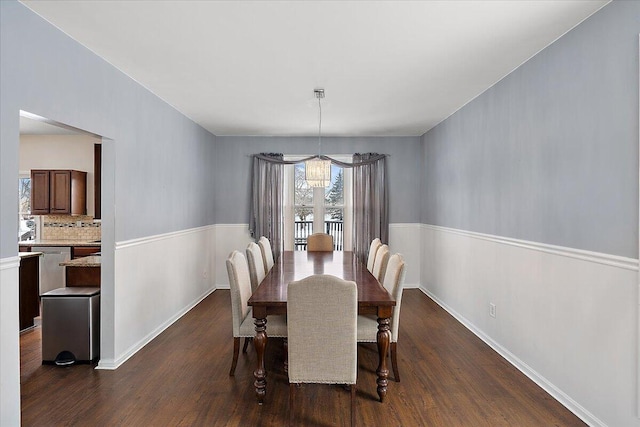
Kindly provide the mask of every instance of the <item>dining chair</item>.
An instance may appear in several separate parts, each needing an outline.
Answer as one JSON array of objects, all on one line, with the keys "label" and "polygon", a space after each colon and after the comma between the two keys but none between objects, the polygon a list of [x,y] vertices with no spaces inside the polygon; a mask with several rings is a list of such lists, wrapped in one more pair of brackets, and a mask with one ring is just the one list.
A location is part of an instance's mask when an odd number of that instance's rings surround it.
[{"label": "dining chair", "polygon": [[[301,280],[289,283],[287,290],[288,364],[288,372],[290,387],[289,426],[294,422],[294,389],[302,383],[341,384],[350,385],[351,401],[351,425],[355,426],[355,401],[357,370],[357,319],[358,299],[356,282],[346,281],[332,275],[313,275]],[[336,327],[330,327],[319,319],[331,319],[330,323]]]},{"label": "dining chair", "polygon": [[246,248],[246,257],[248,261],[249,271],[250,277],[251,289],[252,293],[255,291],[265,277],[266,275],[262,255],[262,251],[259,245],[251,241]]},{"label": "dining chair", "polygon": [[[247,263],[243,254],[235,249],[229,256],[226,263],[230,286],[231,293],[232,315],[234,346],[232,364],[229,374],[230,376],[234,375],[239,352],[240,340],[243,336],[245,339],[243,353],[246,353],[248,339],[254,337],[255,331],[252,312],[252,308],[247,303],[251,295],[251,288]],[[274,337],[287,337],[287,332],[286,317],[279,315],[272,315],[268,319],[269,336]]]},{"label": "dining chair", "polygon": [[[389,259],[384,279],[384,286],[397,303],[393,308],[392,316],[390,322],[391,341],[390,348],[391,362],[395,381],[400,383],[400,379],[397,361],[397,347],[399,324],[400,310],[403,292],[403,286],[405,277],[406,265],[400,254],[394,254]],[[377,342],[378,324],[376,316],[370,315],[358,315],[358,342]]]},{"label": "dining chair", "polygon": [[313,233],[307,237],[307,251],[333,251],[333,238],[331,235],[324,233]]},{"label": "dining chair", "polygon": [[371,272],[373,271],[373,267],[376,254],[376,253],[382,244],[380,239],[379,238],[375,238],[371,242],[367,260],[367,269]]},{"label": "dining chair", "polygon": [[384,244],[377,250],[374,262],[372,273],[377,280],[382,284],[383,284],[384,279],[388,261],[389,259],[389,249],[388,245]]},{"label": "dining chair", "polygon": [[274,260],[272,248],[269,239],[264,236],[261,236],[258,242],[258,244],[261,250],[263,261],[264,266],[265,274],[267,274],[274,264]]}]

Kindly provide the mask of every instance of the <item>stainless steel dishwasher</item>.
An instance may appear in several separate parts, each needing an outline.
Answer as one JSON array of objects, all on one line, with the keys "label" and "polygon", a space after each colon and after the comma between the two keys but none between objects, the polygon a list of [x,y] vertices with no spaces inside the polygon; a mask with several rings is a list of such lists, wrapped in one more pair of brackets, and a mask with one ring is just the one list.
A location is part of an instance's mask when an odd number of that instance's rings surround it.
[{"label": "stainless steel dishwasher", "polygon": [[60,263],[71,259],[71,247],[34,246],[31,251],[41,252],[45,255],[41,258],[40,269],[40,288],[39,293],[40,295],[57,288],[65,287],[65,272],[64,267],[60,266]]}]

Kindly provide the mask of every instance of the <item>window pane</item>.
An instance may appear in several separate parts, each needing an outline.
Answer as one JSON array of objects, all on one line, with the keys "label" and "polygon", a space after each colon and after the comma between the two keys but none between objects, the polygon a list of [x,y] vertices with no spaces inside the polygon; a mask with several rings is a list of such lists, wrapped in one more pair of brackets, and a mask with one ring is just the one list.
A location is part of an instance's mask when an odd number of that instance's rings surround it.
[{"label": "window pane", "polygon": [[30,214],[30,204],[31,182],[31,178],[19,178],[19,214]]},{"label": "window pane", "polygon": [[325,222],[334,221],[343,221],[343,208],[327,208],[325,212]]},{"label": "window pane", "polygon": [[331,185],[326,189],[325,194],[325,205],[330,206],[340,206],[344,205],[344,199],[343,168],[337,166],[332,164],[331,167]]},{"label": "window pane", "polygon": [[19,178],[19,224],[18,237],[20,241],[34,239],[36,230],[35,221],[30,213],[31,208],[30,204],[31,184],[31,180],[29,176],[24,178]]},{"label": "window pane", "polygon": [[302,221],[313,220],[313,188],[309,187],[305,179],[305,167],[304,163],[299,163],[294,166],[294,202],[295,208],[294,212],[296,221]]}]

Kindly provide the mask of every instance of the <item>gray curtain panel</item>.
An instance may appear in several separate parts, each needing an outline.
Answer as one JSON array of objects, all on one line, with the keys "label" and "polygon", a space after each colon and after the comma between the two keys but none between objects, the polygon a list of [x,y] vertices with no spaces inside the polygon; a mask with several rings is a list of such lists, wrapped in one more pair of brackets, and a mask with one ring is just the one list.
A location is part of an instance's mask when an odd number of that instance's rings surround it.
[{"label": "gray curtain panel", "polygon": [[388,213],[388,190],[386,172],[386,154],[368,153],[363,154],[357,153],[353,155],[353,163],[342,162],[327,156],[314,156],[293,161],[285,161],[282,153],[262,153],[253,155],[252,182],[249,229],[252,237],[257,241],[264,234],[271,242],[275,260],[280,255],[283,245],[283,204],[284,164],[294,164],[315,158],[329,160],[334,164],[347,168],[353,168],[353,222],[353,250],[361,260],[365,263],[371,241],[378,236],[383,243],[388,243],[389,218]]},{"label": "gray curtain panel", "polygon": [[386,174],[386,156],[374,153],[355,153],[353,157],[353,220],[354,224],[353,231],[353,250],[361,261],[365,263],[371,241],[377,237],[384,243],[388,243],[389,223],[388,194]]},{"label": "gray curtain panel", "polygon": [[253,156],[251,203],[250,204],[250,221],[249,228],[251,236],[257,241],[263,235],[271,241],[274,259],[278,258],[282,250],[283,232],[283,189],[284,175],[283,154],[277,153],[263,153]]}]

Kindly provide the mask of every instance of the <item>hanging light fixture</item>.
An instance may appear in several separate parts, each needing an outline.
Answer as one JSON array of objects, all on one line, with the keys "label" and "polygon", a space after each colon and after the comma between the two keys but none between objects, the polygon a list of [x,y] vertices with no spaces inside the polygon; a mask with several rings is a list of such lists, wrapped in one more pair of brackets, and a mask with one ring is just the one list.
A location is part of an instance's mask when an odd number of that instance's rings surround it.
[{"label": "hanging light fixture", "polygon": [[322,118],[321,99],[324,98],[324,89],[315,89],[314,92],[319,104],[319,121],[318,144],[318,155],[311,160],[305,161],[305,179],[309,187],[327,187],[330,185],[331,177],[331,160],[323,160],[321,149],[321,130]]}]

